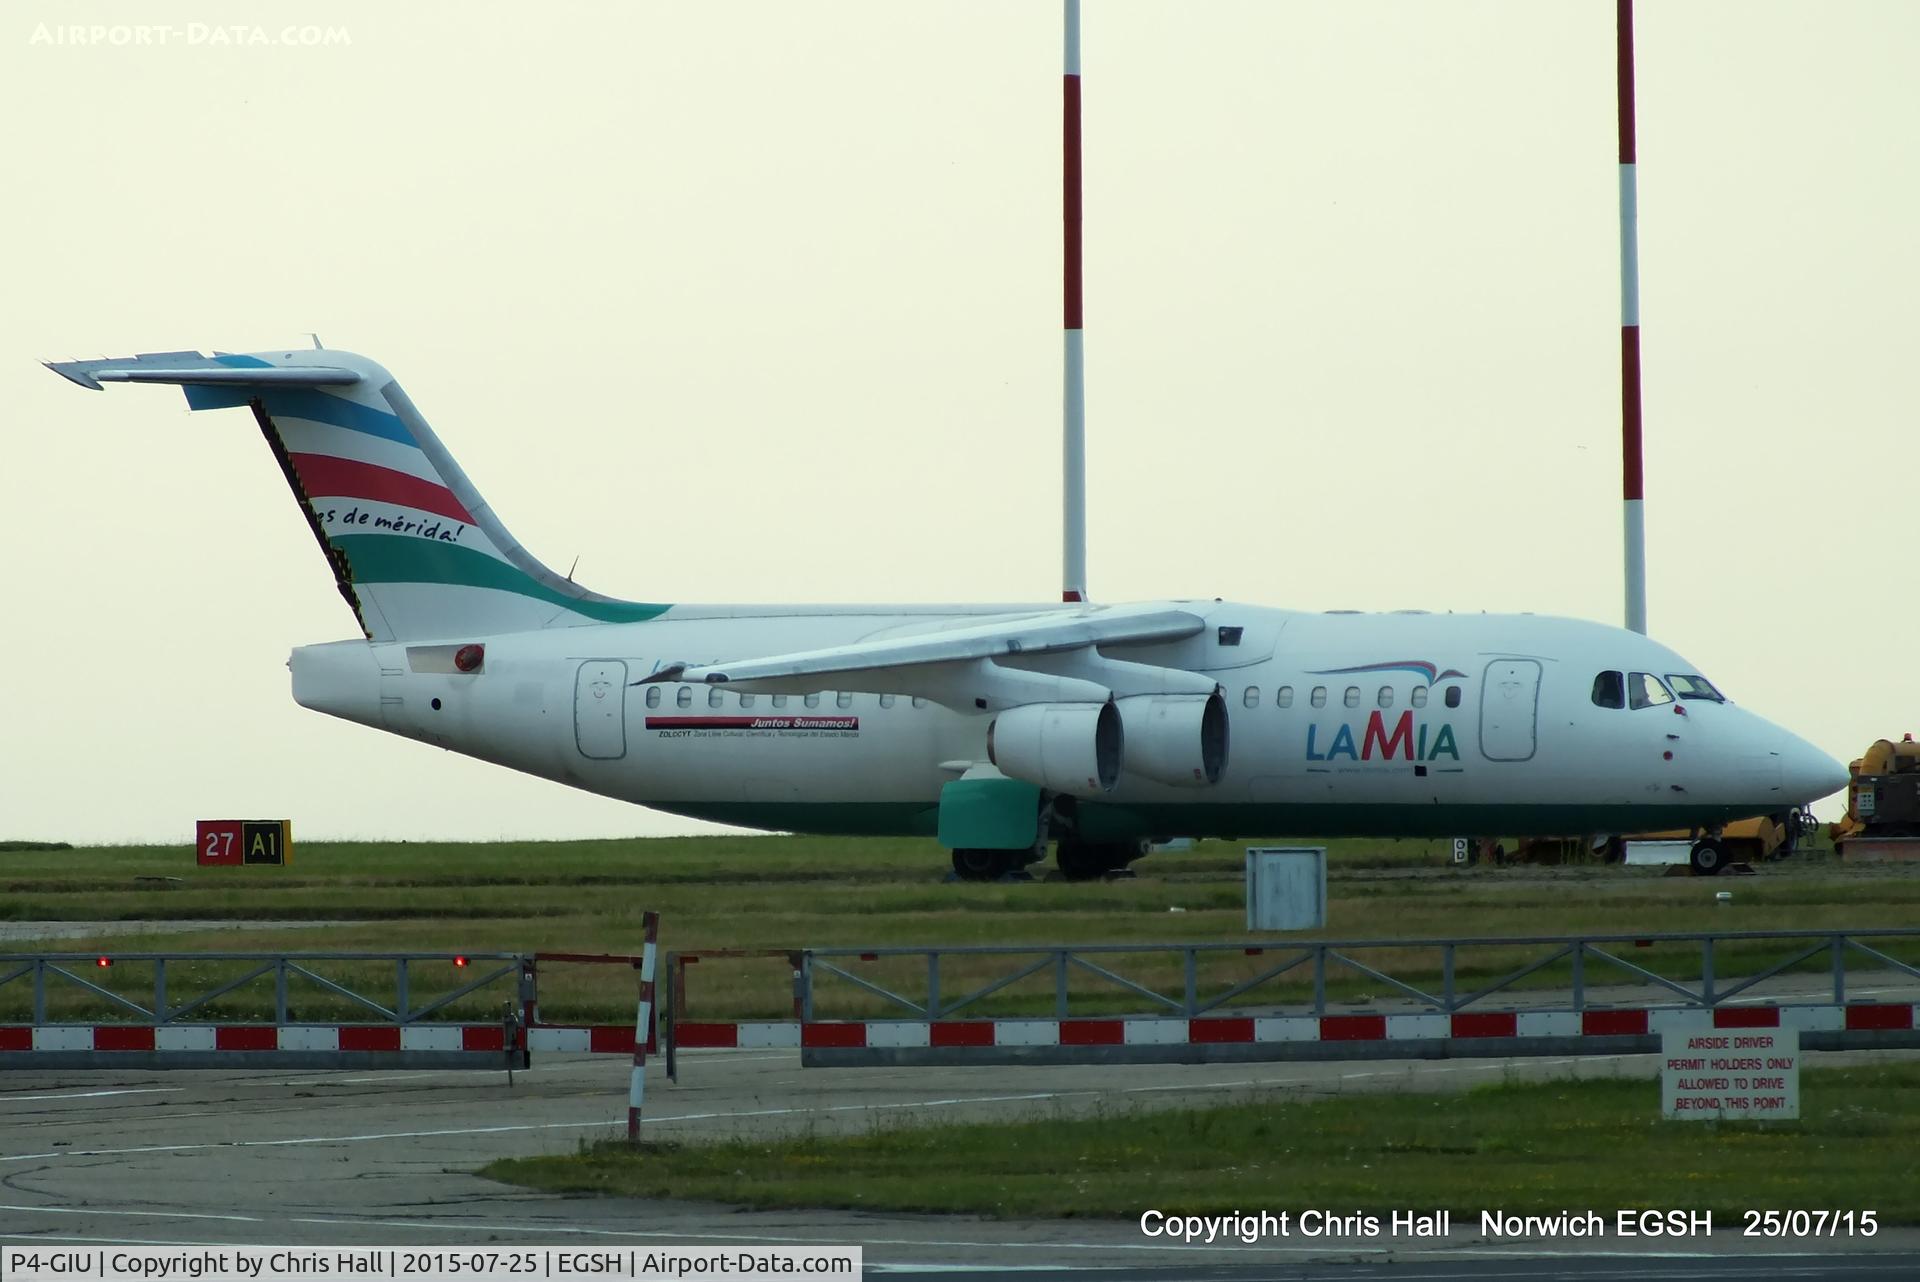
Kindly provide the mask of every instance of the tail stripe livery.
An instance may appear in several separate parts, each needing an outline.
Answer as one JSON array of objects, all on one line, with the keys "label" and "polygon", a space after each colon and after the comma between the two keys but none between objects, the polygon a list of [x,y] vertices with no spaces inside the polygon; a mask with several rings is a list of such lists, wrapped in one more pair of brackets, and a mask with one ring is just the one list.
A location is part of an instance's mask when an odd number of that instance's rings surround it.
[{"label": "tail stripe livery", "polygon": [[510,535],[387,372],[365,358],[326,349],[249,355],[165,353],[115,360],[52,364],[51,368],[75,382],[96,389],[104,382],[162,382],[180,384],[192,410],[250,407],[320,543],[340,589],[370,639],[426,640],[598,622],[633,622],[658,617],[667,606],[616,600],[581,588],[540,563]]}]

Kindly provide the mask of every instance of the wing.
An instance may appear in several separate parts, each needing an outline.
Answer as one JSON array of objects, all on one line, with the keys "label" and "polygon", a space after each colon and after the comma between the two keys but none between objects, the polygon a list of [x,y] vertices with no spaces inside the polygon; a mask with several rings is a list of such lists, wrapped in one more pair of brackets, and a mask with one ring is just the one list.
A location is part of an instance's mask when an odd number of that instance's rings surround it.
[{"label": "wing", "polygon": [[1118,695],[1142,693],[1212,693],[1214,680],[1186,671],[1114,660],[1100,653],[1099,647],[1173,642],[1201,633],[1206,621],[1194,613],[1160,605],[1059,610],[805,652],[700,664],[678,663],[665,667],[643,681],[719,684],[775,693],[809,693],[825,689],[915,695],[955,707],[996,710],[1038,701],[1103,702]]}]

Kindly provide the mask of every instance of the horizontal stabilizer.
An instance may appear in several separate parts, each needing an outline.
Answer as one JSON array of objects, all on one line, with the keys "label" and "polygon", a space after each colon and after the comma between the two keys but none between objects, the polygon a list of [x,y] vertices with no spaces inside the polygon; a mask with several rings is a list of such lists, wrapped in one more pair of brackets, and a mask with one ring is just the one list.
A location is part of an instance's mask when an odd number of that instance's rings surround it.
[{"label": "horizontal stabilizer", "polygon": [[318,366],[274,366],[235,363],[252,359],[190,352],[146,353],[134,357],[46,363],[48,368],[82,387],[100,391],[107,382],[189,385],[303,387],[352,385],[361,381],[361,375],[352,369]]}]

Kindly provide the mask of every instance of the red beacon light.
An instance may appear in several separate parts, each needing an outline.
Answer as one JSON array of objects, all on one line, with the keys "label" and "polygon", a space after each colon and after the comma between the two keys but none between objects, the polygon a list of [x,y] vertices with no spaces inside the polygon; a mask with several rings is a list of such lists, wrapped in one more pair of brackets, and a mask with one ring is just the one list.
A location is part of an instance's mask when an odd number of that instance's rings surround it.
[{"label": "red beacon light", "polygon": [[102,955],[97,957],[95,963],[97,968],[110,968],[114,963],[110,957]]},{"label": "red beacon light", "polygon": [[483,644],[466,644],[457,649],[453,658],[454,667],[463,674],[470,674],[478,671],[483,667],[485,656],[485,648]]},{"label": "red beacon light", "polygon": [[453,957],[453,965],[458,968],[463,968],[469,965],[468,958],[463,955]]}]

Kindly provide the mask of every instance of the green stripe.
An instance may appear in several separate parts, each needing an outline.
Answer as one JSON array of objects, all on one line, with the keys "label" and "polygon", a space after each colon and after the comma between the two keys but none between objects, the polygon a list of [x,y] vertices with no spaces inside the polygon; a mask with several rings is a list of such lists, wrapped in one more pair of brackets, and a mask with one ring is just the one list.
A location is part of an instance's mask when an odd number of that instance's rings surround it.
[{"label": "green stripe", "polygon": [[332,537],[331,544],[347,558],[350,581],[357,583],[419,583],[446,584],[507,592],[535,599],[603,623],[643,622],[658,617],[670,607],[663,604],[584,600],[563,594],[536,581],[526,573],[486,553],[448,543],[408,536],[381,534],[357,534]]}]

